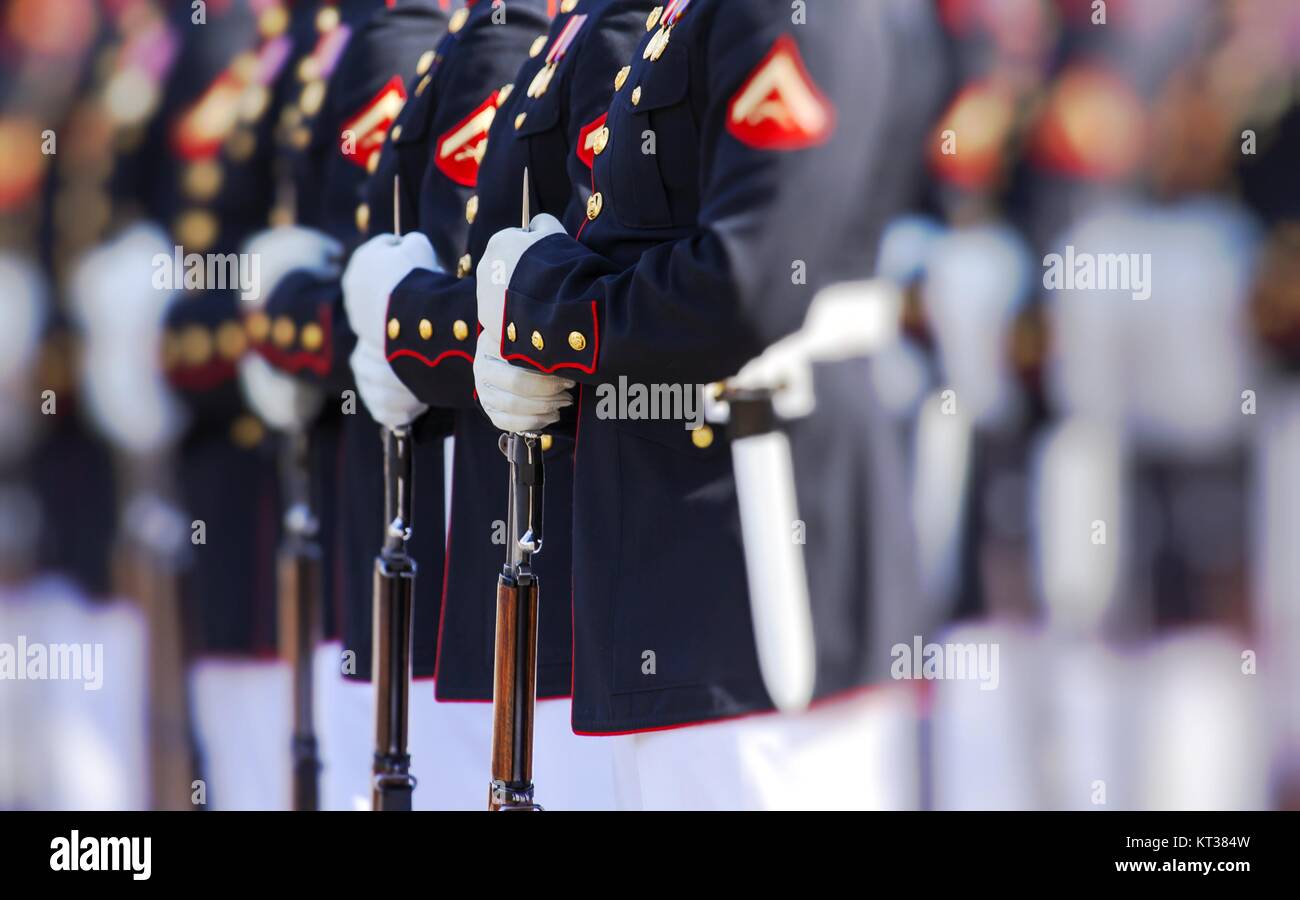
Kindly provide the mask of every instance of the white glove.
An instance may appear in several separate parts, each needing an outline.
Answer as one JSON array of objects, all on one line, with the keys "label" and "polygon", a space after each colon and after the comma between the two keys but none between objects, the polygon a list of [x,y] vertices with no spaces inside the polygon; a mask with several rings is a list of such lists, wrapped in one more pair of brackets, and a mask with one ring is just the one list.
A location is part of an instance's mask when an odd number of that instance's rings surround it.
[{"label": "white glove", "polygon": [[423,233],[412,231],[401,238],[387,234],[378,235],[356,248],[342,277],[345,309],[351,326],[361,342],[377,347],[381,355],[384,347],[387,309],[391,292],[410,272],[418,268],[442,272],[430,243]]},{"label": "white glove", "polygon": [[349,359],[361,398],[373,418],[382,425],[390,429],[406,426],[421,415],[427,409],[396,376],[381,351],[376,353],[373,346],[360,340]]},{"label": "white glove", "polygon": [[82,364],[82,384],[94,422],[111,442],[133,453],[154,451],[174,437],[181,425],[180,406],[156,363],[166,310],[175,292],[154,286],[155,263],[172,266],[172,248],[164,233],[155,225],[135,225],[114,240],[92,250],[77,264],[72,278],[71,305],[86,338]]},{"label": "white glove", "polygon": [[482,334],[493,336],[493,347],[499,347],[506,291],[509,286],[519,260],[534,244],[554,234],[564,234],[565,230],[558,220],[547,214],[541,214],[533,218],[527,229],[512,228],[499,231],[489,240],[476,271],[477,308],[479,321],[483,328]]},{"label": "white glove", "polygon": [[261,357],[254,354],[245,354],[239,362],[239,377],[243,392],[250,406],[260,419],[273,429],[287,431],[303,428],[316,417],[323,401],[323,395],[320,389],[277,370]]},{"label": "white glove", "polygon": [[537,433],[558,420],[562,409],[573,403],[569,391],[575,386],[573,381],[551,375],[546,375],[510,365],[501,359],[498,346],[486,329],[479,335],[474,364],[474,373],[479,402],[493,423],[503,431],[514,433]]},{"label": "white glove", "polygon": [[6,324],[0,331],[0,383],[6,383],[24,376],[35,360],[39,348],[46,303],[45,285],[38,269],[29,259],[9,251],[0,251],[0,320]]},{"label": "white glove", "polygon": [[252,236],[245,244],[243,250],[254,262],[256,276],[252,291],[246,294],[241,292],[241,304],[246,311],[261,309],[283,279],[292,271],[305,269],[323,277],[334,277],[338,274],[342,248],[338,241],[319,231],[294,225],[287,225],[264,230]]}]

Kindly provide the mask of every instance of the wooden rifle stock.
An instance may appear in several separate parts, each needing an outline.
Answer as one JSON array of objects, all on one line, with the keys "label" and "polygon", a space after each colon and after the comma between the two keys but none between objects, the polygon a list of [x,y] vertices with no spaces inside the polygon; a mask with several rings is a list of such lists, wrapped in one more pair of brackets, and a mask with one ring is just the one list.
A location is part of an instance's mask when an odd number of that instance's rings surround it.
[{"label": "wooden rifle stock", "polygon": [[507,514],[509,533],[506,563],[498,579],[496,617],[494,675],[493,742],[489,809],[493,811],[540,810],[533,800],[532,757],[537,665],[539,586],[531,565],[533,555],[541,551],[544,468],[540,438],[535,435],[514,434],[501,436],[500,448],[509,461],[510,485]]}]

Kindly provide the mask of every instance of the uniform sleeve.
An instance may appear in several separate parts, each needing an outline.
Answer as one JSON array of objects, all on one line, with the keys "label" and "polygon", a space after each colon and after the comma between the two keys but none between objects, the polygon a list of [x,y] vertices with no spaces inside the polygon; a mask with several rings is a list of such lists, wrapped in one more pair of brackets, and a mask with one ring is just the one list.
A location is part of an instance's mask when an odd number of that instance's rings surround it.
[{"label": "uniform sleeve", "polygon": [[323,387],[331,394],[351,387],[348,357],[355,345],[355,338],[342,311],[341,286],[337,278],[324,278],[299,269],[285,277],[269,298],[264,309],[247,316],[246,323],[251,348],[281,372]]},{"label": "uniform sleeve", "polygon": [[476,405],[472,362],[477,340],[477,308],[475,280],[472,276],[458,279],[454,276],[417,269],[408,275],[394,290],[390,297],[388,320],[397,323],[396,331],[390,330],[386,343],[386,355],[393,372],[420,401],[434,408],[463,409]]},{"label": "uniform sleeve", "polygon": [[[791,27],[788,7],[778,4],[726,7],[731,18],[715,20],[702,37],[704,68],[690,73],[693,81],[704,80],[699,110],[700,207],[695,226],[683,237],[654,245],[624,270],[567,235],[555,235],[536,244],[519,261],[506,296],[501,356],[512,363],[594,384],[622,376],[645,382],[707,383],[732,375],[767,346],[799,328],[816,291],[824,284],[865,273],[874,236],[864,233],[861,205],[871,202],[867,184],[880,152],[886,60],[878,13],[866,3],[833,18],[813,15],[808,25]],[[785,105],[764,120],[763,110],[779,100]],[[793,134],[785,127],[793,110],[797,127]],[[678,137],[659,133],[660,145]]]}]

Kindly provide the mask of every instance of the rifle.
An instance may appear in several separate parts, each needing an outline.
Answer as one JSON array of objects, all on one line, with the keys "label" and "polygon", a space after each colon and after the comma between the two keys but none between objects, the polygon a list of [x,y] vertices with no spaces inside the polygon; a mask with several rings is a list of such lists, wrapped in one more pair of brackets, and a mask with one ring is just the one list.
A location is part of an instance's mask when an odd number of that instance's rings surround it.
[{"label": "rifle", "polygon": [[[498,579],[496,613],[494,672],[492,778],[489,794],[489,811],[542,810],[534,801],[532,777],[533,730],[537,665],[539,584],[531,566],[532,556],[542,549],[544,463],[539,434],[502,434],[498,443],[509,464],[507,524],[510,537],[505,565]],[[528,169],[524,169],[522,227],[528,228],[530,220],[530,191]]]},{"label": "rifle", "polygon": [[412,609],[416,564],[407,551],[411,530],[412,447],[409,429],[383,429],[385,482],[385,517],[388,523],[383,546],[375,564],[373,628],[373,673],[377,702],[377,724],[373,774],[373,809],[377,811],[410,811],[416,779],[409,774],[410,758],[407,752]]},{"label": "rifle", "polygon": [[186,533],[186,524],[178,510],[165,497],[168,492],[158,484],[157,472],[165,470],[157,461],[125,456],[119,460],[125,496],[121,533],[113,552],[113,579],[120,593],[135,600],[144,617],[146,630],[147,724],[150,808],[157,810],[193,810],[192,784],[200,772],[199,754],[192,726],[191,704],[187,684],[187,637],[181,605],[180,573],[185,561],[183,541],[177,537]]},{"label": "rifle", "polygon": [[491,811],[541,810],[534,802],[532,775],[533,729],[537,663],[539,584],[531,565],[532,555],[541,551],[542,533],[544,468],[540,437],[534,434],[503,434],[498,444],[509,462],[510,481],[507,515],[509,535],[507,558],[497,584],[494,676],[492,776],[488,806]]},{"label": "rifle", "polygon": [[292,666],[293,688],[293,731],[291,745],[293,772],[293,810],[314,811],[319,808],[319,774],[321,770],[313,713],[313,651],[322,639],[320,598],[322,585],[320,548],[317,540],[318,524],[310,505],[309,460],[310,443],[306,431],[298,430],[288,438],[284,450],[284,479],[289,499],[284,520],[284,534],[277,561],[280,653]]}]

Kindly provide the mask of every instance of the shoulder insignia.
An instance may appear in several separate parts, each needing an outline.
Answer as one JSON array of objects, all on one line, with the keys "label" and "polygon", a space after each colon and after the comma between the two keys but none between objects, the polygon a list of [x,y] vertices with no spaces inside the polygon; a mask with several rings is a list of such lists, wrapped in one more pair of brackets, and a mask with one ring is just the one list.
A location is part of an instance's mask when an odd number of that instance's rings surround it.
[{"label": "shoulder insignia", "polygon": [[607,137],[604,131],[604,126],[607,120],[608,113],[605,113],[581,129],[577,143],[576,151],[578,156],[588,168],[592,168],[594,164],[594,159],[599,147]]},{"label": "shoulder insignia", "polygon": [[342,131],[352,133],[352,152],[343,154],[353,163],[368,171],[371,156],[380,152],[388,131],[401,111],[406,99],[405,86],[401,77],[395,74],[362,109],[343,124]]},{"label": "shoulder insignia", "polygon": [[797,45],[789,35],[782,35],[730,101],[726,129],[735,138],[748,146],[765,150],[798,150],[825,143],[835,128],[836,110],[813,81],[807,70]]},{"label": "shoulder insignia", "polygon": [[476,186],[479,165],[486,147],[487,136],[499,105],[503,99],[501,91],[495,91],[464,119],[439,138],[435,150],[434,161],[439,170],[456,184],[468,187]]}]

